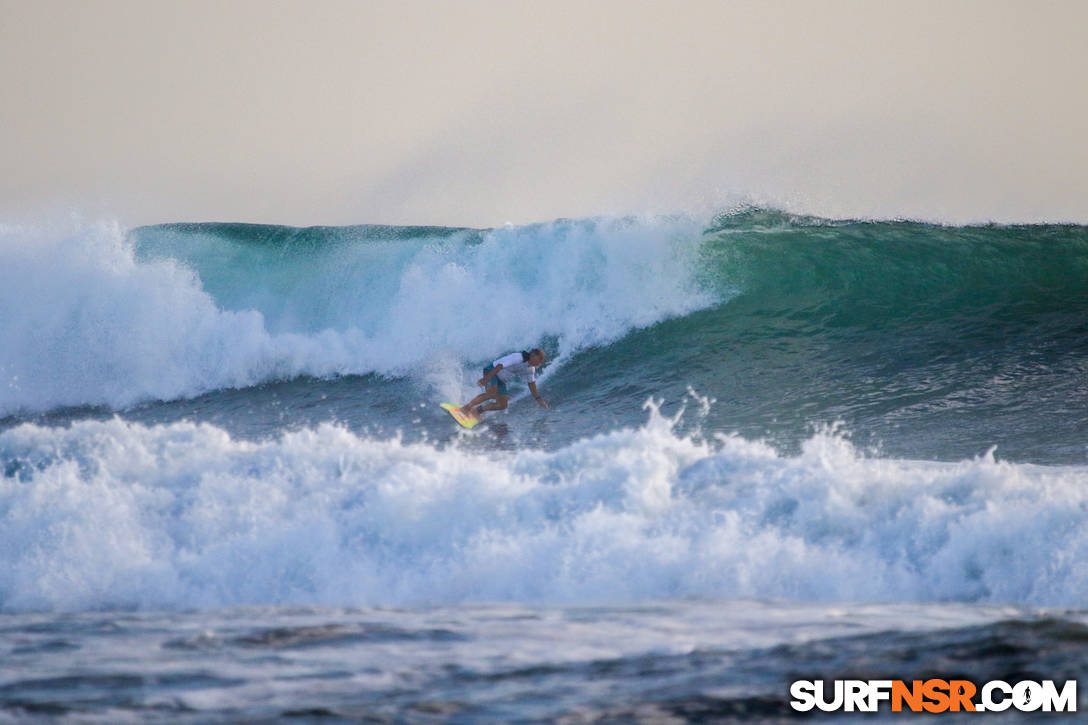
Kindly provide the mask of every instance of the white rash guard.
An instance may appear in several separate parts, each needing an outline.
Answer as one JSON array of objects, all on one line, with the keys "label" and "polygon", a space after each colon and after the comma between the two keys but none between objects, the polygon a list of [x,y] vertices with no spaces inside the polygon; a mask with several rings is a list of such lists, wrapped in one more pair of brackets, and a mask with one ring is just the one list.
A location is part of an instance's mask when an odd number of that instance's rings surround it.
[{"label": "white rash guard", "polygon": [[525,379],[527,383],[535,382],[535,378],[536,368],[523,360],[521,352],[515,352],[498,359],[493,362],[494,368],[502,364],[502,369],[498,372],[497,377],[505,383],[509,382],[515,377],[519,377]]}]

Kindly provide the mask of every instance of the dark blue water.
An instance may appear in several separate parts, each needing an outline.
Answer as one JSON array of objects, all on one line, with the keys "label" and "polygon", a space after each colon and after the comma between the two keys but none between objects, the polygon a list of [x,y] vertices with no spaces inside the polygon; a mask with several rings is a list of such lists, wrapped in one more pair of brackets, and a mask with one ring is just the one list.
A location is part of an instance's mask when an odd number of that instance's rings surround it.
[{"label": "dark blue water", "polygon": [[[7,615],[0,619],[0,646],[7,668],[0,690],[0,715],[10,720],[211,723],[232,722],[521,723],[788,722],[808,719],[788,707],[789,681],[802,678],[926,679],[937,671],[973,681],[1076,678],[1088,663],[1088,635],[1083,612],[1033,616],[1020,612],[948,607],[818,607],[740,601],[654,604],[624,608],[488,606],[402,610],[247,609],[215,613],[87,613],[59,616]],[[1020,722],[1030,715],[988,713],[944,717],[952,721]],[[856,721],[923,722],[929,718],[889,713],[853,717]],[[1034,713],[1035,722],[1077,723],[1076,713]]]}]

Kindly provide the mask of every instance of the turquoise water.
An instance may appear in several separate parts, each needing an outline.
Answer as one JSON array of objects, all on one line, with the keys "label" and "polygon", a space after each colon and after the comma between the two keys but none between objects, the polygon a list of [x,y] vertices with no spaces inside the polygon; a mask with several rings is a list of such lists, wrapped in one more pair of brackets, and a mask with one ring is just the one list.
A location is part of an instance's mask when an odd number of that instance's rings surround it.
[{"label": "turquoise water", "polygon": [[355,430],[448,440],[453,432],[434,402],[472,398],[478,368],[510,350],[542,345],[553,357],[542,384],[556,409],[543,415],[523,399],[494,421],[508,441],[547,447],[568,444],[598,431],[641,424],[650,397],[675,412],[690,391],[715,401],[697,422],[703,431],[737,432],[793,451],[818,428],[837,424],[858,446],[892,456],[949,461],[980,455],[994,446],[1001,459],[1048,464],[1083,463],[1087,457],[1088,229],[1079,226],[949,227],[915,223],[829,221],[749,208],[702,222],[686,218],[590,219],[490,230],[396,227],[294,228],[230,224],[179,225],[87,232],[50,244],[78,250],[81,259],[51,273],[57,286],[76,280],[30,312],[36,328],[11,319],[3,369],[13,383],[0,396],[6,425],[30,419],[65,420],[117,412],[146,423],[207,419],[245,437],[333,420]]},{"label": "turquoise water", "polygon": [[[0,671],[0,708],[13,717],[218,721],[266,719],[544,722],[579,716],[594,722],[788,720],[787,683],[800,671],[850,676],[863,657],[876,677],[905,678],[934,671],[977,678],[1058,679],[1084,670],[1083,636],[1088,567],[1088,227],[1068,225],[954,227],[898,221],[836,221],[745,207],[705,220],[682,216],[580,219],[485,230],[414,227],[293,228],[236,224],[171,224],[127,230],[113,224],[0,229],[0,327],[0,648],[19,668]],[[539,385],[552,408],[542,411],[519,387],[508,409],[466,434],[435,403],[472,397],[481,366],[506,353],[534,346],[550,354]]]}]

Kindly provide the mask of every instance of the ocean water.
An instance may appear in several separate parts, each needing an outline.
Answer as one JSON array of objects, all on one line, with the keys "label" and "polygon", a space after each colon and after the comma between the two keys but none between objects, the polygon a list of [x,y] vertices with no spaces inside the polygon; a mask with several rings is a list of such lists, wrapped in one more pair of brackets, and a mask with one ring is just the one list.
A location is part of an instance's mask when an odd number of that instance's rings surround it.
[{"label": "ocean water", "polygon": [[[955,227],[902,221],[829,220],[741,207],[705,220],[688,216],[578,219],[484,230],[420,227],[293,228],[239,224],[173,224],[127,229],[110,222],[0,227],[0,722],[791,722],[789,683],[797,679],[1074,679],[1088,669],[1088,227],[1072,225]],[[481,366],[505,353],[535,345],[550,355],[538,385],[552,407],[543,411],[518,387],[508,409],[463,432],[436,403],[472,398]],[[1009,712],[982,719],[1009,723],[1028,716]]]}]

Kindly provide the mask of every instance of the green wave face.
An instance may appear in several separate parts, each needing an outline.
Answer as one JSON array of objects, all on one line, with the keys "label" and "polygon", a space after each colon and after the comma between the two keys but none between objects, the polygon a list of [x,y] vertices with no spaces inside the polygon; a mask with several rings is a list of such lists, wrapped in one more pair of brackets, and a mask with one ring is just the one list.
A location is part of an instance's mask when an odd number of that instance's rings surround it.
[{"label": "green wave face", "polygon": [[981,454],[989,445],[1033,459],[1084,460],[1088,391],[1088,229],[1078,226],[971,227],[957,228],[906,222],[832,222],[761,210],[722,217],[707,230],[702,248],[701,280],[727,299],[723,304],[633,335],[605,354],[638,371],[635,393],[675,398],[687,387],[719,399],[711,414],[714,427],[795,440],[803,427],[841,422],[866,444],[882,446],[889,453],[953,458]]},{"label": "green wave face", "polygon": [[[709,432],[735,431],[790,447],[808,439],[813,427],[842,423],[858,442],[892,455],[944,459],[977,456],[996,444],[999,454],[1041,462],[1084,462],[1088,421],[1088,227],[1068,225],[951,227],[911,222],[824,220],[765,209],[742,209],[703,223],[689,219],[588,219],[488,230],[406,227],[293,228],[236,224],[170,225],[137,229],[130,234],[139,263],[167,260],[190,269],[201,288],[224,313],[253,314],[268,336],[245,348],[223,344],[238,363],[230,378],[195,367],[207,356],[200,347],[181,349],[193,359],[178,366],[178,389],[190,394],[300,375],[378,375],[412,381],[425,398],[431,382],[420,370],[437,350],[466,370],[510,350],[543,343],[554,357],[544,383],[570,414],[555,439],[572,440],[612,426],[639,425],[647,397],[678,407],[689,391],[718,400],[703,419],[685,419]],[[215,343],[223,318],[191,323]]]}]

